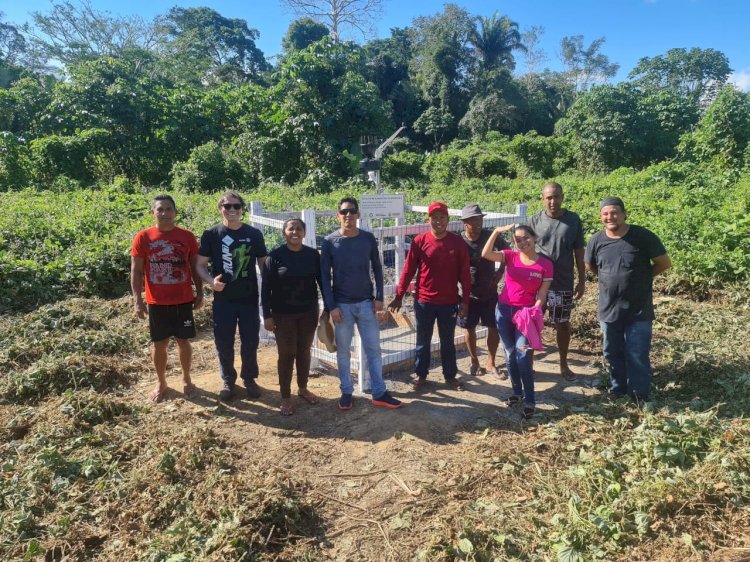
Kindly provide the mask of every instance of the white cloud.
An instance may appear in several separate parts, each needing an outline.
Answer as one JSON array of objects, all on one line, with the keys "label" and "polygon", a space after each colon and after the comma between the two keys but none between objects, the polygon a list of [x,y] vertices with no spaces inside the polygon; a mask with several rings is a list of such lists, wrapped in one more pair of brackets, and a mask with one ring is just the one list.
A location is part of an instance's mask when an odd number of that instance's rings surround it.
[{"label": "white cloud", "polygon": [[733,84],[740,90],[746,92],[750,92],[750,68],[746,68],[739,71],[733,72],[729,77],[729,82]]}]

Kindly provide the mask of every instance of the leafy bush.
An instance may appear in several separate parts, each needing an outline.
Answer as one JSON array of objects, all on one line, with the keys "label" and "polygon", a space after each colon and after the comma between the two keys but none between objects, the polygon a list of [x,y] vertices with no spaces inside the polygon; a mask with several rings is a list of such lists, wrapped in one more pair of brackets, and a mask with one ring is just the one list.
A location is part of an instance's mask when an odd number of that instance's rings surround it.
[{"label": "leafy bush", "polygon": [[192,192],[213,192],[243,187],[246,177],[242,167],[237,159],[232,156],[217,143],[211,141],[194,149],[185,163],[176,163],[172,170],[172,188]]},{"label": "leafy bush", "polygon": [[96,179],[94,173],[94,161],[97,155],[104,153],[108,150],[112,135],[104,129],[87,129],[78,134],[69,136],[51,135],[32,140],[30,146],[33,174],[35,179],[39,184],[48,185],[61,175],[79,181],[85,185],[89,185]]},{"label": "leafy bush", "polygon": [[684,159],[716,166],[719,170],[740,170],[747,161],[746,156],[750,141],[750,95],[738,91],[733,87],[729,86],[724,88],[699,123],[695,131],[687,135],[682,139],[679,149],[680,156]]},{"label": "leafy bush", "polygon": [[469,144],[460,141],[456,141],[441,152],[429,155],[426,159],[422,169],[429,181],[445,184],[452,184],[458,180],[471,178],[484,179],[492,176],[507,175],[510,169],[504,143],[499,141],[483,143],[479,142]]},{"label": "leafy bush", "polygon": [[27,147],[20,142],[16,136],[9,132],[5,131],[0,131],[0,192],[21,189],[28,185],[30,178],[29,169],[30,165]]},{"label": "leafy bush", "polygon": [[510,167],[517,177],[529,177],[548,178],[563,172],[573,166],[573,158],[569,140],[565,137],[548,137],[540,136],[534,131],[521,135],[517,135],[507,143]]},{"label": "leafy bush", "polygon": [[415,179],[423,179],[422,167],[425,161],[425,155],[408,151],[400,151],[388,155],[384,158],[382,168],[382,176],[385,181],[395,181],[408,178]]}]

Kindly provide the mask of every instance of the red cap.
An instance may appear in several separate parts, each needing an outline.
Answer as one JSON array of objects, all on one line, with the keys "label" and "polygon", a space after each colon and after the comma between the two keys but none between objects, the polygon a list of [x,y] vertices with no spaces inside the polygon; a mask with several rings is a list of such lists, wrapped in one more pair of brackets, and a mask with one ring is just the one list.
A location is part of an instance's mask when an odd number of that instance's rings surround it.
[{"label": "red cap", "polygon": [[436,212],[440,212],[448,214],[448,209],[447,205],[441,202],[433,202],[428,208],[428,216],[430,216]]}]

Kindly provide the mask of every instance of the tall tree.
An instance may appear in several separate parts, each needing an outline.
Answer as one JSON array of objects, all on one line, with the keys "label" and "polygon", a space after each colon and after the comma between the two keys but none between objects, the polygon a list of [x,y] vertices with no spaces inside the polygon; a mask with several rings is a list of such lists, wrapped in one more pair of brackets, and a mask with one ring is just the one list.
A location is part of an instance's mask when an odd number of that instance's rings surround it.
[{"label": "tall tree", "polygon": [[326,25],[330,31],[334,42],[340,41],[342,34],[348,31],[352,31],[366,37],[372,34],[375,22],[382,12],[382,0],[281,0],[281,4],[297,15],[309,17]]},{"label": "tall tree", "polygon": [[466,10],[453,4],[446,4],[443,12],[432,16],[425,16],[414,19],[412,31],[414,53],[410,65],[414,80],[427,106],[438,109],[425,115],[424,121],[428,124],[431,131],[440,130],[440,134],[429,133],[433,141],[445,139],[447,142],[455,131],[455,127],[467,109],[470,91],[470,70],[473,62],[468,42],[468,35],[473,26],[473,20]]},{"label": "tall tree", "polygon": [[684,98],[689,99],[698,105],[705,107],[711,104],[727,81],[732,70],[729,65],[729,60],[722,52],[712,49],[691,48],[689,51],[683,48],[670,49],[665,55],[641,58],[636,66],[629,74],[634,83],[646,89],[654,90],[667,89]]},{"label": "tall tree", "polygon": [[308,17],[295,20],[290,24],[286,34],[282,40],[282,49],[288,54],[305,48],[311,44],[320,40],[324,37],[329,35],[329,29],[324,25]]},{"label": "tall tree", "polygon": [[507,16],[498,17],[498,11],[489,18],[478,15],[475,19],[476,25],[469,30],[468,41],[473,47],[475,53],[480,61],[482,70],[491,70],[503,66],[511,70],[515,70],[515,59],[512,52],[516,50],[524,52],[527,48],[523,45],[518,25]]},{"label": "tall tree", "polygon": [[249,28],[246,20],[226,18],[211,8],[183,8],[175,7],[160,19],[157,29],[161,37],[161,46],[166,58],[167,65],[164,70],[171,68],[177,72],[177,78],[196,80],[202,83],[239,82],[258,79],[261,73],[270,68],[262,52],[254,42],[259,36],[259,31]]},{"label": "tall tree", "polygon": [[26,41],[15,25],[3,22],[4,13],[0,12],[0,88],[7,88],[14,82],[20,78],[22,69],[20,65],[21,59],[27,48]]},{"label": "tall tree", "polygon": [[130,51],[150,49],[154,44],[153,26],[137,16],[119,17],[94,9],[89,0],[81,0],[78,4],[68,0],[53,0],[51,10],[46,13],[36,11],[31,14],[35,26],[28,30],[35,65],[41,69],[49,63],[61,63],[66,67],[73,64],[103,56],[119,57]]},{"label": "tall tree", "polygon": [[414,84],[410,79],[409,72],[409,64],[413,54],[412,37],[409,28],[391,28],[391,37],[370,41],[365,46],[368,74],[370,80],[376,84],[382,98],[390,101],[393,105],[393,124],[397,126],[403,123],[412,123],[422,112],[424,105]]},{"label": "tall tree", "polygon": [[4,22],[4,13],[0,11],[0,63],[14,65],[19,63],[21,55],[25,52],[27,47],[26,42],[23,36],[19,31],[17,27],[12,24]]},{"label": "tall tree", "polygon": [[545,31],[544,27],[540,26],[532,26],[525,31],[520,38],[527,50],[521,52],[524,60],[525,68],[524,80],[530,87],[532,80],[532,76],[539,73],[542,64],[547,60],[547,56],[545,52],[540,46],[541,38]]},{"label": "tall tree", "polygon": [[560,55],[567,72],[570,81],[575,87],[576,91],[585,91],[593,84],[606,81],[614,76],[619,69],[620,65],[616,63],[610,63],[609,58],[599,51],[606,40],[602,37],[595,40],[586,48],[583,43],[583,35],[564,37],[561,41],[561,50]]}]

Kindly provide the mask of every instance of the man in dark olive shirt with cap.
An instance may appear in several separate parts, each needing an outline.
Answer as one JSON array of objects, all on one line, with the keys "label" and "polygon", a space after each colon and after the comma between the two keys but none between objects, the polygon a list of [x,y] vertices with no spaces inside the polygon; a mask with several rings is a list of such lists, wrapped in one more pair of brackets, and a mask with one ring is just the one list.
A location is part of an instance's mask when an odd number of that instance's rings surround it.
[{"label": "man in dark olive shirt with cap", "polygon": [[651,381],[650,350],[654,316],[652,279],[667,270],[671,266],[671,262],[661,241],[654,233],[642,227],[626,223],[627,216],[624,203],[619,197],[607,197],[600,203],[600,218],[605,228],[593,236],[585,250],[586,268],[598,274],[599,294],[598,314],[603,335],[603,352],[610,368],[611,382],[610,393],[617,397],[628,395],[638,401],[648,401]]}]

